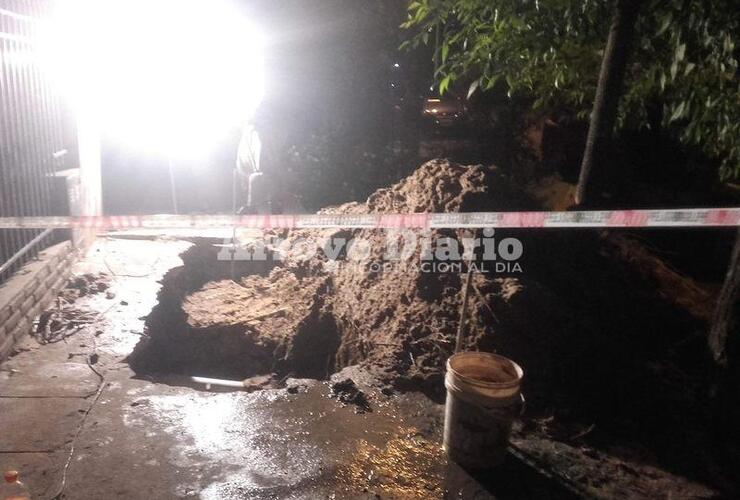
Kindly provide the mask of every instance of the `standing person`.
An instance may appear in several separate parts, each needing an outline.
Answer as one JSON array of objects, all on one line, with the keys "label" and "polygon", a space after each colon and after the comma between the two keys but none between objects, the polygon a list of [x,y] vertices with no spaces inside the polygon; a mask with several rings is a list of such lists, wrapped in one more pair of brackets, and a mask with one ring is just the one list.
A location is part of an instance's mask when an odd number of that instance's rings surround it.
[{"label": "standing person", "polygon": [[246,193],[246,205],[242,208],[241,213],[258,213],[262,212],[279,213],[283,210],[285,194],[277,190],[277,178],[286,166],[286,154],[290,144],[289,137],[290,124],[289,117],[276,102],[265,100],[258,108],[253,119],[244,126],[237,154],[237,169],[243,189]]},{"label": "standing person", "polygon": [[234,179],[235,185],[234,190],[238,181],[241,186],[243,191],[246,192],[246,204],[239,209],[237,213],[257,213],[264,201],[259,197],[265,195],[265,191],[264,186],[261,186],[263,173],[261,169],[262,144],[259,134],[257,130],[252,122],[247,122],[243,128],[241,138],[238,146],[236,162],[236,172],[238,179]]}]

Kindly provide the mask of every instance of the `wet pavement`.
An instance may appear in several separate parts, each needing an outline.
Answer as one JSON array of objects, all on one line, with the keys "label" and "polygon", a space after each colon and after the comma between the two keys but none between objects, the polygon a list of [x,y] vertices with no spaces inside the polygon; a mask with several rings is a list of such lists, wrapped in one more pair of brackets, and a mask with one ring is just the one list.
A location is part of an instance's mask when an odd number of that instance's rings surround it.
[{"label": "wet pavement", "polygon": [[[74,329],[66,339],[41,346],[34,338],[26,339],[0,369],[0,404],[3,431],[0,435],[0,467],[18,469],[36,498],[101,499],[200,498],[204,499],[333,498],[493,498],[492,489],[445,460],[441,445],[442,407],[420,394],[387,396],[356,381],[367,394],[373,411],[363,413],[329,396],[329,381],[289,380],[286,388],[247,392],[208,391],[184,377],[138,378],[124,360],[144,334],[144,320],[156,302],[159,281],[167,270],[182,263],[178,256],[190,243],[172,240],[132,240],[101,238],[73,271],[75,275],[105,273],[111,279],[104,291],[87,294],[73,302],[59,301],[63,308],[96,313],[94,320]],[[534,479],[527,487],[528,492],[540,491],[542,498],[561,497],[546,483]],[[353,375],[351,369],[336,376]]]},{"label": "wet pavement", "polygon": [[[444,408],[418,393],[385,395],[371,385],[367,374],[351,366],[332,376],[335,381],[351,378],[367,396],[371,410],[363,412],[330,396],[330,381],[287,379],[284,388],[247,392],[205,387],[182,375],[136,376],[125,360],[145,334],[145,319],[156,303],[159,282],[167,271],[182,264],[179,254],[193,244],[180,238],[139,235],[127,238],[99,238],[86,257],[73,268],[74,277],[93,277],[83,296],[71,301],[69,290],[61,295],[55,314],[69,322],[44,346],[31,336],[19,344],[14,355],[0,366],[0,469],[18,469],[36,499],[146,499],[193,498],[208,499],[498,499],[603,497],[646,498],[660,486],[668,498],[710,498],[712,490],[652,466],[631,462],[608,450],[596,451],[530,433],[514,432],[514,447],[504,465],[493,472],[472,474],[447,461],[440,444]],[[208,235],[216,244],[218,235]]]}]

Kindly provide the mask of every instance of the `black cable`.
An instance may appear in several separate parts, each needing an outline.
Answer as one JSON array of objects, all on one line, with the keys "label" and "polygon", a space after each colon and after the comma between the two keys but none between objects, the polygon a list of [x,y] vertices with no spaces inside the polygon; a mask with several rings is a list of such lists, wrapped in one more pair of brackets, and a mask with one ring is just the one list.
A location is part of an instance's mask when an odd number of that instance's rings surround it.
[{"label": "black cable", "polygon": [[105,386],[105,377],[93,365],[90,360],[97,355],[97,350],[94,338],[92,338],[94,346],[93,351],[86,359],[86,363],[92,372],[96,374],[99,379],[99,383],[93,400],[89,406],[85,411],[75,434],[71,442],[70,449],[62,474],[62,479],[60,487],[56,494],[49,499],[52,500],[57,500],[61,499],[67,484],[67,475],[74,455],[76,443],[78,438],[81,434],[88,416],[100,398]]}]

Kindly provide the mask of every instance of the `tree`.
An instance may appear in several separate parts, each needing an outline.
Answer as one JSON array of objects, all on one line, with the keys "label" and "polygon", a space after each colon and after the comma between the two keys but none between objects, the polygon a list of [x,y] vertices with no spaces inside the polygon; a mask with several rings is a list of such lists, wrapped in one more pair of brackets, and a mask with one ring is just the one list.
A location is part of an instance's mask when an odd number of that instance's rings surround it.
[{"label": "tree", "polygon": [[708,339],[709,350],[716,368],[711,394],[712,412],[717,434],[723,443],[727,443],[729,435],[740,439],[737,424],[740,413],[740,401],[738,397],[740,390],[740,229],[738,229],[736,238],[724,284],[718,298]]},{"label": "tree", "polygon": [[627,61],[631,51],[632,41],[640,0],[617,0],[601,66],[585,149],[583,156],[575,199],[576,204],[583,205],[591,175],[595,162],[605,168],[607,149],[613,132],[617,114],[619,100],[622,94],[622,89]]},{"label": "tree", "polygon": [[[711,354],[715,363],[722,369],[727,369],[732,360],[738,356],[731,353],[734,341],[735,350],[737,350],[740,338],[732,338],[731,335],[740,335],[740,230],[738,230],[726,278],[722,289],[720,293],[713,318],[708,340]],[[740,367],[733,367],[739,371]]]},{"label": "tree", "polygon": [[[444,92],[454,81],[472,81],[469,91],[488,90],[500,85],[511,97],[516,93],[532,97],[535,107],[546,110],[565,106],[584,119],[592,110],[606,40],[609,33],[614,3],[606,0],[415,0],[408,5],[408,20],[401,26],[415,30],[403,47],[411,48],[426,44],[435,44],[436,77],[440,91]],[[740,31],[740,11],[733,0],[643,0],[640,14],[635,23],[633,51],[625,72],[624,93],[618,107],[616,121],[618,127],[651,127],[648,110],[658,104],[662,112],[660,126],[687,144],[698,146],[720,162],[719,176],[723,179],[740,179],[740,80],[738,76],[738,53],[735,38]]]}]

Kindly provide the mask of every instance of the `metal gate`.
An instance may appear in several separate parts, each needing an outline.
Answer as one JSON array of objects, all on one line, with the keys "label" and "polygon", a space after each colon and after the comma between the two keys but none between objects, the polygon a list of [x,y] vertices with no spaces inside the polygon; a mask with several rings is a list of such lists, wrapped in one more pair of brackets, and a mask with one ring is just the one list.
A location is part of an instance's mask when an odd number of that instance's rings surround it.
[{"label": "metal gate", "polygon": [[[58,172],[73,167],[76,140],[73,121],[63,107],[40,63],[38,38],[41,21],[50,15],[51,0],[0,0],[0,216],[66,215],[64,179],[55,177]],[[51,231],[11,229],[0,229],[0,284],[25,263],[36,257],[38,251],[54,242],[56,237]]]}]

